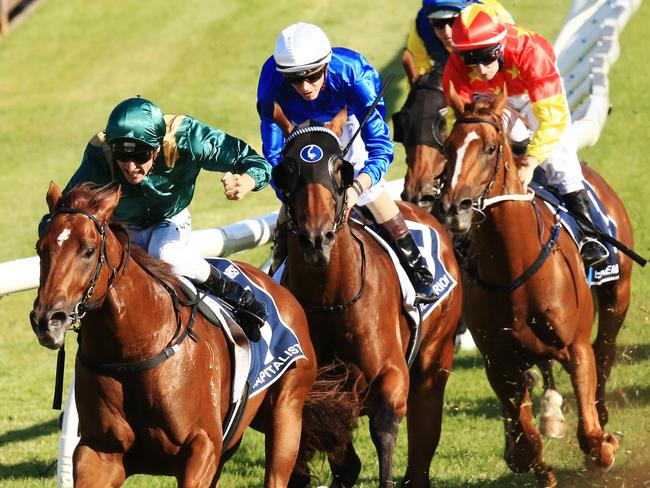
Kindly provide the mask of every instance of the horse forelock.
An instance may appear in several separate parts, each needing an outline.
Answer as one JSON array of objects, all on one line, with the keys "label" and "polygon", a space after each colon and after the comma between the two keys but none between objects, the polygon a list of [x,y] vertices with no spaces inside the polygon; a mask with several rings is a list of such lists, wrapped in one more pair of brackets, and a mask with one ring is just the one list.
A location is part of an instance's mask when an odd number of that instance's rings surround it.
[{"label": "horse forelock", "polygon": [[66,207],[86,210],[92,213],[102,206],[105,201],[117,191],[116,186],[112,183],[105,185],[99,185],[94,183],[86,182],[77,185],[68,192],[64,194],[60,205]]}]

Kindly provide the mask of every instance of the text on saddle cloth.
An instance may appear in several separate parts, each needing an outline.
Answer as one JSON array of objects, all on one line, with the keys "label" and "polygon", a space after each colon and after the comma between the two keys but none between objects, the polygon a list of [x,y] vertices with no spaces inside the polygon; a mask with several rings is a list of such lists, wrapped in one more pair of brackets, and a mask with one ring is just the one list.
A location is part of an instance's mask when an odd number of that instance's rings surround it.
[{"label": "text on saddle cloth", "polygon": [[[563,203],[558,195],[543,184],[542,178],[538,178],[539,173],[535,172],[535,176],[529,186],[544,199],[554,203],[557,207],[550,203],[544,202],[554,212],[559,211],[561,223],[578,247],[581,239],[581,233],[574,217],[567,213]],[[615,239],[617,238],[617,226],[615,221],[607,212],[604,206],[591,185],[587,181],[583,180],[588,195],[594,222],[600,231]],[[593,270],[590,285],[597,286],[607,282],[614,281],[619,278],[619,269],[618,250],[609,243],[601,242],[608,248],[609,256],[606,263]]]}]

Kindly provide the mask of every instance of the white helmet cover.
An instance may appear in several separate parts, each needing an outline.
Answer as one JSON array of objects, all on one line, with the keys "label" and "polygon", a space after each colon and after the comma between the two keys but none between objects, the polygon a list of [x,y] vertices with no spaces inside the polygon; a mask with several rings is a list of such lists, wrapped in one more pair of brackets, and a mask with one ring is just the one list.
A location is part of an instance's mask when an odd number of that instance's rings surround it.
[{"label": "white helmet cover", "polygon": [[298,22],[287,27],[281,32],[277,40],[273,56],[276,63],[276,70],[283,73],[287,73],[306,74],[313,69],[330,62],[332,51],[330,42],[325,33],[318,26],[302,22]]}]

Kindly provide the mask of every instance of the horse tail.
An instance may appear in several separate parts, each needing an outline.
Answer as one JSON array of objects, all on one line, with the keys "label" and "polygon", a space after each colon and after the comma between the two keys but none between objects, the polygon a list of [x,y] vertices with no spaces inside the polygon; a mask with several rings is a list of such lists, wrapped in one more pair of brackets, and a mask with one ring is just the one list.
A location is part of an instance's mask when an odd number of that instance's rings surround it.
[{"label": "horse tail", "polygon": [[303,409],[303,419],[301,441],[296,467],[298,471],[305,468],[317,453],[323,453],[329,455],[339,455],[352,440],[352,433],[357,426],[357,420],[360,415],[362,402],[359,392],[360,376],[351,374],[350,368],[338,362],[319,367],[316,380],[305,402]]}]

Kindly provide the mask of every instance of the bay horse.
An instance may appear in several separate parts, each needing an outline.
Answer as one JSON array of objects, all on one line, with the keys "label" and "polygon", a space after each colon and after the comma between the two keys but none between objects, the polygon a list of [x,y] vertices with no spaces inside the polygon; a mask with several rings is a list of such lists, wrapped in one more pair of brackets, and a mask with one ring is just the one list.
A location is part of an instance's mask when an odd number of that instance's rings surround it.
[{"label": "bay horse", "polygon": [[[393,451],[400,421],[406,414],[408,434],[408,464],[403,482],[405,486],[430,487],[429,468],[440,438],[444,389],[451,369],[454,349],[454,334],[460,314],[462,297],[457,285],[422,323],[420,348],[409,371],[405,354],[415,335],[403,308],[398,276],[387,252],[359,223],[349,219],[344,190],[352,184],[353,172],[351,164],[344,160],[339,138],[345,118],[344,110],[326,127],[311,121],[288,134],[294,127],[276,113],[276,120],[287,136],[280,163],[274,168],[273,181],[284,195],[289,224],[288,255],[282,281],[305,308],[318,362],[326,364],[336,359],[348,364],[362,386],[363,414],[368,415],[370,432],[379,459],[379,487],[393,487],[392,463]],[[432,227],[440,235],[440,255],[450,274],[457,280],[459,272],[449,237],[444,228],[427,212],[411,204],[399,202],[405,218]],[[331,487],[353,487],[362,466],[353,446],[350,442],[340,455],[329,459],[334,479]],[[317,161],[305,164],[304,152],[312,150],[323,156]]]},{"label": "bay horse", "polygon": [[[525,189],[515,170],[522,161],[514,158],[502,126],[502,113],[508,97],[503,92],[491,100],[478,100],[465,106],[451,87],[450,100],[457,120],[444,145],[448,160],[442,201],[448,227],[455,233],[470,235],[466,261],[462,263],[464,299],[463,315],[484,358],[488,380],[501,402],[506,435],[505,460],[514,472],[526,472],[532,468],[541,486],[556,486],[556,477],[544,461],[540,436],[533,423],[530,389],[525,373],[532,365],[548,359],[558,360],[570,374],[578,406],[578,440],[588,462],[607,470],[612,466],[619,441],[616,436],[602,431],[608,419],[605,403],[605,384],[614,360],[616,336],[622,324],[630,302],[630,279],[632,260],[619,252],[620,278],[595,289],[599,318],[598,334],[592,348],[590,340],[594,317],[595,305],[578,248],[541,199],[535,198]],[[584,166],[584,172],[617,225],[617,238],[630,248],[633,241],[631,225],[621,199],[594,170]],[[474,221],[477,211],[483,216],[479,222]]]},{"label": "bay horse", "polygon": [[[273,297],[281,317],[293,329],[304,354],[286,373],[265,390],[247,399],[237,427],[224,443],[225,419],[231,403],[233,358],[223,329],[214,325],[188,303],[170,266],[147,255],[142,249],[130,245],[124,227],[108,222],[120,198],[119,187],[80,184],[64,196],[53,181],[46,195],[52,220],[36,246],[40,261],[40,284],[30,319],[40,344],[51,349],[62,348],[68,328],[80,318],[80,333],[75,373],[80,440],[73,457],[75,487],[120,486],[128,476],[138,473],[174,476],[182,487],[215,487],[225,460],[237,449],[247,425],[266,433],[265,487],[286,487],[299,451],[303,413],[318,371],[303,309],[288,291],[249,264],[237,264],[247,277]],[[344,404],[332,414],[345,416],[350,404]],[[334,398],[321,394],[320,405],[325,407]],[[305,428],[302,436],[315,435]]]},{"label": "bay horse", "polygon": [[446,132],[446,121],[442,114],[446,107],[446,102],[441,83],[442,74],[440,70],[434,69],[422,75],[417,74],[412,54],[406,49],[403,54],[403,64],[410,89],[406,100],[400,111],[392,115],[394,140],[403,144],[405,149],[407,170],[404,181],[404,187],[401,199],[415,204],[434,214],[440,193],[439,176],[443,173],[446,162],[442,146]]}]

